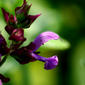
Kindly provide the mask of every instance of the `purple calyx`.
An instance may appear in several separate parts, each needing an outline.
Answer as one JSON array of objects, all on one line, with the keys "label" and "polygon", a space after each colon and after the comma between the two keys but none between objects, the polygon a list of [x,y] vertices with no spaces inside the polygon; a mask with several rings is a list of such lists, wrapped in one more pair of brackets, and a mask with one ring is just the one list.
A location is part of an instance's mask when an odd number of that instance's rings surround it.
[{"label": "purple calyx", "polygon": [[20,29],[17,29],[13,30],[13,31],[9,39],[11,40],[18,41],[24,41],[25,40],[24,35],[24,31],[21,27]]}]

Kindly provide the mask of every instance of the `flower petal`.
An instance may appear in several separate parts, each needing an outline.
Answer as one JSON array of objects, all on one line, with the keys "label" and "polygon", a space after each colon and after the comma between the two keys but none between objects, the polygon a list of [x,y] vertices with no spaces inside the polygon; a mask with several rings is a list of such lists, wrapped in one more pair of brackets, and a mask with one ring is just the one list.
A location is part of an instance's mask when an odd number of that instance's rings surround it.
[{"label": "flower petal", "polygon": [[56,68],[56,67],[58,64],[58,57],[56,56],[54,56],[46,58],[41,56],[34,53],[32,53],[32,55],[35,59],[40,61],[45,62],[44,68],[47,70],[49,70],[55,68]]},{"label": "flower petal", "polygon": [[48,31],[46,32],[44,32],[37,36],[33,43],[37,46],[36,47],[34,50],[35,51],[42,45],[50,40],[55,40],[59,39],[59,37],[56,33]]},{"label": "flower petal", "polygon": [[58,57],[57,56],[53,56],[47,59],[44,67],[46,70],[50,70],[51,69],[56,68],[56,67],[58,64]]}]

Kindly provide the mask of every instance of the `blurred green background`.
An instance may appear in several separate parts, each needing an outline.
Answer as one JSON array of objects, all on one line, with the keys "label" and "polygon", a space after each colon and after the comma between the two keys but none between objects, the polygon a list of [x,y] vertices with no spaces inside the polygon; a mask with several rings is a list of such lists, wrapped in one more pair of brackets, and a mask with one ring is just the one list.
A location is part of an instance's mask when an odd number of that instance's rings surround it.
[{"label": "blurred green background", "polygon": [[[34,62],[24,65],[20,65],[19,63],[9,56],[7,60],[3,66],[1,67],[0,68],[0,73],[2,73],[8,77],[10,77],[11,81],[8,83],[4,83],[4,85],[85,85],[85,0],[29,0],[27,4],[31,4],[32,2],[32,6],[30,10],[30,14],[36,14],[41,13],[42,15],[33,23],[29,29],[25,29],[25,37],[27,37],[27,41],[23,44],[23,46],[26,45],[35,39],[37,35],[41,33],[42,32],[47,31],[49,30],[57,33],[60,35],[60,39],[55,41],[53,40],[52,40],[48,42],[43,46],[41,46],[39,50],[40,50],[41,54],[40,55],[47,57],[54,55],[58,55],[59,59],[59,66],[52,70],[45,70],[43,69],[44,65],[44,63],[38,61]],[[15,14],[14,10],[17,6],[21,6],[23,2],[23,0],[0,0],[0,7],[3,7],[5,10],[14,15]],[[6,25],[0,8],[0,30],[3,35],[5,38],[8,44],[10,43],[8,39],[9,36],[4,29],[4,28]]]}]

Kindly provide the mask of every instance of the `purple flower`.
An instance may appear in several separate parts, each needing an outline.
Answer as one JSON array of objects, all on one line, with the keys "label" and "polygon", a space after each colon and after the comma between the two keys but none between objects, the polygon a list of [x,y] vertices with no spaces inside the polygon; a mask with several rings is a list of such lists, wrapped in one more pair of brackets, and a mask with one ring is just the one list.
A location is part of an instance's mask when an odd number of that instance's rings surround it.
[{"label": "purple flower", "polygon": [[37,54],[39,53],[35,51],[42,45],[50,40],[55,40],[59,39],[59,37],[56,33],[48,31],[49,32],[44,32],[42,33],[38,36],[37,37],[31,44],[30,42],[30,45],[20,48],[10,54],[21,64],[25,64],[32,61],[38,60],[44,62],[45,62],[45,64],[44,68],[48,70],[51,69],[55,68],[58,64],[58,57],[57,56],[53,56],[48,58],[43,57]]},{"label": "purple flower", "polygon": [[[44,32],[39,35],[34,41],[33,43],[37,46],[36,47],[33,51],[34,52],[42,45],[50,40],[55,40],[59,39],[59,36],[55,33],[48,31],[49,32]],[[48,70],[51,69],[55,68],[58,64],[58,57],[57,56],[53,56],[48,58],[43,57],[36,54],[32,53],[32,56],[36,58],[35,59],[45,62],[45,64],[44,68]]]}]

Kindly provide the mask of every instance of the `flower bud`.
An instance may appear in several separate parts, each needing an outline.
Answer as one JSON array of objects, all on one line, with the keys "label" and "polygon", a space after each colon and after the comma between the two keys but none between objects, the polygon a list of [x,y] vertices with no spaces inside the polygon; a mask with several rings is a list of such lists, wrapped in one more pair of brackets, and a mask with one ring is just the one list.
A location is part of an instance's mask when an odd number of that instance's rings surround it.
[{"label": "flower bud", "polygon": [[25,39],[24,36],[24,31],[21,27],[20,29],[17,29],[13,30],[13,31],[9,39],[11,40],[18,41],[23,41]]}]

